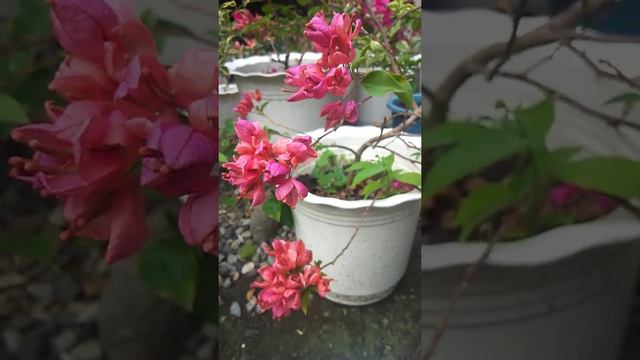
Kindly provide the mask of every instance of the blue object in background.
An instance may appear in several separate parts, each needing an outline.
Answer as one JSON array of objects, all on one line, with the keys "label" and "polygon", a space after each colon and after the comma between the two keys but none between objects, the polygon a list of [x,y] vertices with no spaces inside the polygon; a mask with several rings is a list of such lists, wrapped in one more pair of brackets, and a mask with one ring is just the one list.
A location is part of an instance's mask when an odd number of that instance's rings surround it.
[{"label": "blue object in background", "polygon": [[[640,35],[640,0],[622,0],[611,4],[609,9],[600,16],[595,16],[588,22],[587,27],[600,32],[621,35]],[[549,0],[553,14],[560,12],[579,0]]]},{"label": "blue object in background", "polygon": [[[407,119],[407,116],[394,116],[395,114],[407,112],[407,109],[397,96],[393,95],[395,96],[390,97],[387,103],[387,108],[391,111],[393,118],[393,127],[397,126],[403,121]],[[419,120],[404,131],[414,134],[421,134],[421,121]],[[421,93],[417,93],[412,96],[414,100],[418,106],[421,106],[421,102],[422,98]]]}]

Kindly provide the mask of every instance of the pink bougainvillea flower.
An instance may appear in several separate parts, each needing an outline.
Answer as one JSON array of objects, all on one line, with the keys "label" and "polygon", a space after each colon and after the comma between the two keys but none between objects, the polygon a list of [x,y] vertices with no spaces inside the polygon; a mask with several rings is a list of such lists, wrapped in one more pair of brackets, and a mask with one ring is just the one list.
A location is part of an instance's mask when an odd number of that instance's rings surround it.
[{"label": "pink bougainvillea flower", "polygon": [[305,26],[304,35],[311,40],[312,44],[316,50],[321,52],[329,48],[332,36],[332,30],[326,20],[324,13],[318,11],[313,17]]},{"label": "pink bougainvillea flower", "polygon": [[323,298],[329,291],[329,284],[331,280],[324,277],[319,267],[311,264],[312,258],[312,252],[306,249],[303,241],[299,240],[289,242],[279,239],[273,239],[272,248],[265,246],[265,252],[274,258],[273,264],[261,267],[258,271],[260,278],[251,284],[251,287],[261,289],[258,295],[258,303],[263,310],[271,310],[274,320],[289,315],[291,311],[300,309],[302,294],[306,291],[315,291]]},{"label": "pink bougainvillea flower", "polygon": [[253,92],[247,92],[243,93],[242,98],[234,108],[233,111],[239,114],[242,118],[246,118],[253,109],[254,105],[254,101],[259,102],[262,100],[262,95],[259,89],[257,89]]},{"label": "pink bougainvillea flower", "polygon": [[179,229],[187,244],[201,247],[205,252],[217,254],[218,250],[218,218],[217,214],[218,208],[218,200],[217,181],[212,181],[212,185],[207,191],[190,195],[185,204],[181,207],[179,217]]},{"label": "pink bougainvillea flower", "polygon": [[610,197],[599,192],[587,190],[573,184],[567,183],[562,183],[564,184],[557,185],[551,188],[548,193],[548,196],[552,204],[557,207],[564,207],[569,205],[580,197],[585,196],[593,197],[602,211],[607,212],[613,210],[616,206],[615,201]]},{"label": "pink bougainvillea flower", "polygon": [[49,89],[57,92],[66,99],[70,101],[83,100],[107,101],[112,99],[116,88],[116,83],[98,66],[90,62],[77,58],[67,57],[60,66],[53,80],[49,85]]},{"label": "pink bougainvillea flower", "polygon": [[[217,184],[211,173],[217,158],[217,60],[215,52],[200,50],[188,51],[177,64],[169,68],[158,61],[153,35],[137,18],[127,0],[48,0],[54,34],[68,54],[49,86],[70,103],[64,108],[47,101],[44,107],[50,121],[21,127],[12,131],[12,139],[25,144],[34,150],[32,158],[12,157],[10,174],[17,179],[28,182],[44,196],[56,196],[64,205],[64,216],[69,225],[60,238],[81,236],[108,241],[106,260],[112,262],[132,255],[140,249],[146,237],[145,212],[141,184],[157,189],[168,196],[190,195],[181,212],[180,227],[186,241],[212,253],[217,247],[217,217],[202,215],[216,213],[215,189]],[[135,165],[142,159],[142,171]]]},{"label": "pink bougainvillea flower", "polygon": [[131,256],[142,248],[147,237],[147,230],[145,218],[145,203],[141,190],[133,178],[128,178],[123,182],[117,185],[112,191],[84,196],[73,196],[64,201],[65,205],[64,210],[65,218],[70,221],[70,227],[61,234],[61,239],[67,239],[72,236],[79,236],[108,241],[106,259],[109,264]]},{"label": "pink bougainvillea flower", "polygon": [[317,153],[313,147],[311,146],[312,142],[312,138],[307,135],[296,135],[286,147],[287,154],[286,158],[290,163],[293,168],[297,168],[298,165],[305,162],[310,159],[317,157]]},{"label": "pink bougainvillea flower", "polygon": [[285,275],[276,271],[270,267],[266,266],[259,269],[258,272],[263,280],[252,283],[251,287],[262,289],[258,295],[258,304],[264,310],[271,310],[273,319],[279,319],[290,314],[291,311],[300,309],[301,303],[301,291],[300,293],[301,284],[297,280],[297,276]]},{"label": "pink bougainvillea flower", "polygon": [[301,182],[293,178],[289,178],[287,181],[276,187],[275,195],[276,199],[286,204],[291,208],[295,208],[298,200],[302,200],[308,195],[308,191],[305,185]]},{"label": "pink bougainvillea flower", "polygon": [[382,26],[389,28],[393,25],[393,15],[391,10],[388,5],[389,5],[390,0],[374,0],[374,9],[376,13],[382,17]]},{"label": "pink bougainvillea flower", "polygon": [[187,126],[179,124],[168,125],[156,127],[149,138],[146,146],[141,151],[144,157],[141,181],[142,185],[159,190],[164,196],[173,197],[206,191],[212,187],[212,180],[211,173],[217,160],[217,140],[208,137]]},{"label": "pink bougainvillea flower", "polygon": [[310,250],[306,249],[304,244],[301,240],[291,241],[287,241],[280,239],[274,239],[271,244],[272,250],[265,246],[265,253],[270,256],[274,257],[273,269],[280,273],[284,273],[294,269],[303,267],[311,262],[312,258],[312,253]]},{"label": "pink bougainvillea flower", "polygon": [[259,15],[255,15],[247,9],[243,9],[233,13],[232,16],[234,20],[234,30],[240,30],[249,25],[255,22],[262,17]]},{"label": "pink bougainvillea flower", "polygon": [[358,115],[357,104],[354,100],[349,100],[344,103],[340,101],[329,103],[323,106],[320,115],[326,117],[325,126],[325,130],[329,129],[341,124],[343,120],[352,124],[357,122]]},{"label": "pink bougainvillea flower", "polygon": [[174,95],[173,98],[181,107],[186,107],[193,102],[208,96],[217,91],[218,79],[218,75],[215,64],[217,64],[217,55],[215,51],[199,49],[193,49],[186,52],[180,60],[168,70],[168,78],[171,91]]},{"label": "pink bougainvillea flower", "polygon": [[304,288],[313,286],[317,292],[320,297],[325,297],[329,290],[329,283],[333,280],[324,277],[319,267],[314,265],[305,267],[303,271],[300,275],[300,282]]},{"label": "pink bougainvillea flower", "polygon": [[111,31],[119,25],[119,19],[113,8],[105,1],[100,0],[87,2],[80,0],[49,0],[51,18],[54,32],[60,43],[65,50],[74,56],[94,63],[99,64],[104,60],[105,52],[104,43],[108,38]]},{"label": "pink bougainvillea flower", "polygon": [[353,45],[353,41],[359,33],[362,25],[360,18],[354,21],[348,14],[335,14],[331,23],[331,28],[332,34],[329,46],[323,52],[323,56],[321,60],[322,67],[331,68],[344,64],[348,64],[354,60],[356,53]]},{"label": "pink bougainvillea flower", "polygon": [[326,95],[327,91],[327,87],[325,81],[325,74],[322,69],[322,67],[317,64],[304,64],[289,68],[286,73],[285,83],[291,86],[300,88],[287,100],[293,102],[311,98],[320,99]]},{"label": "pink bougainvillea flower", "polygon": [[268,164],[264,176],[264,181],[271,184],[276,185],[281,184],[286,181],[287,177],[290,173],[290,168],[276,161],[272,160]]},{"label": "pink bougainvillea flower", "polygon": [[325,86],[327,91],[332,94],[338,96],[343,96],[346,92],[348,88],[352,81],[351,73],[345,68],[341,67],[337,67],[332,69],[327,73],[323,82]]}]

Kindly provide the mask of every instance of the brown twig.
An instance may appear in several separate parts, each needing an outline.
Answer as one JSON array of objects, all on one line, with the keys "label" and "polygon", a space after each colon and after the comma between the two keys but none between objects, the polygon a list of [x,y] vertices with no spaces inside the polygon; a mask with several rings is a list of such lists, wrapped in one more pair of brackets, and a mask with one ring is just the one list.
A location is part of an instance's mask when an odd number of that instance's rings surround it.
[{"label": "brown twig", "polygon": [[386,50],[389,60],[391,69],[393,73],[398,74],[402,74],[400,69],[395,58],[395,53],[387,36],[386,31],[373,12],[368,4],[366,0],[361,0],[360,2],[361,6],[365,9],[371,18],[375,26],[382,38],[381,44]]},{"label": "brown twig", "polygon": [[498,72],[496,75],[503,78],[515,80],[526,83],[533,86],[550,95],[554,95],[557,100],[561,101],[574,108],[588,115],[590,115],[605,122],[612,127],[626,126],[635,130],[640,131],[640,125],[622,118],[616,117],[603,113],[591,108],[564,94],[543,84],[536,80],[530,78],[523,74],[506,72]]},{"label": "brown twig", "polygon": [[356,161],[359,161],[364,151],[369,147],[380,142],[382,140],[396,136],[401,135],[402,131],[409,127],[419,120],[421,114],[412,114],[409,118],[391,130],[379,136],[370,139],[361,145],[361,147],[356,151],[357,153]]},{"label": "brown twig", "polygon": [[423,357],[424,360],[430,360],[435,354],[439,344],[444,334],[454,310],[457,304],[468,287],[471,281],[477,274],[481,266],[485,264],[491,253],[494,247],[498,242],[502,236],[502,232],[500,228],[489,241],[480,257],[472,264],[467,267],[461,281],[449,299],[449,301],[443,313],[438,322],[435,333],[432,336]]},{"label": "brown twig", "polygon": [[640,83],[628,77],[624,74],[615,66],[610,62],[606,60],[599,60],[600,63],[609,67],[614,71],[613,73],[602,69],[587,55],[586,51],[578,49],[570,43],[565,44],[566,49],[567,48],[585,63],[597,77],[599,77],[622,82],[632,88],[640,90]]},{"label": "brown twig", "polygon": [[364,209],[362,216],[361,216],[354,232],[349,240],[345,246],[341,250],[333,260],[328,263],[323,265],[321,268],[322,269],[334,264],[344,253],[352,243],[363,224],[366,217],[369,211],[372,207],[376,201],[375,197],[370,204]]},{"label": "brown twig", "polygon": [[[495,59],[504,55],[508,45],[503,42],[498,42],[481,49],[465,60],[458,64],[435,91],[435,99],[428,118],[430,122],[437,124],[446,121],[450,101],[458,90],[475,72],[472,67],[477,68],[484,68]],[[585,15],[583,5],[579,4],[574,4],[566,10],[550,19],[547,23],[514,39],[511,48],[511,54],[515,55],[529,49],[548,44],[561,40],[567,40],[579,35],[575,30]],[[588,6],[588,13],[593,13],[612,3],[615,0],[587,0]]]},{"label": "brown twig", "polygon": [[516,40],[519,26],[522,18],[526,13],[526,9],[528,0],[519,0],[518,4],[515,10],[516,11],[512,11],[512,28],[510,36],[506,44],[505,51],[500,60],[494,67],[487,75],[487,80],[491,80],[502,67],[510,58],[512,54],[513,47]]}]

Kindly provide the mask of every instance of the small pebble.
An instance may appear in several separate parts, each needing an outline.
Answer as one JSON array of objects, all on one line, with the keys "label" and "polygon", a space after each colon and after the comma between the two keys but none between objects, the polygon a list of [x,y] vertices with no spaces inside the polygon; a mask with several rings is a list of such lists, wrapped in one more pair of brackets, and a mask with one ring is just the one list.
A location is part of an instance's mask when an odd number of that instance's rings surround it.
[{"label": "small pebble", "polygon": [[255,269],[255,264],[252,262],[247,262],[242,268],[241,272],[243,275],[246,274]]},{"label": "small pebble", "polygon": [[230,308],[230,314],[233,316],[237,317],[241,317],[241,308],[238,302],[233,302]]},{"label": "small pebble", "polygon": [[226,278],[223,283],[223,287],[225,288],[229,288],[232,284],[232,280],[230,278]]}]

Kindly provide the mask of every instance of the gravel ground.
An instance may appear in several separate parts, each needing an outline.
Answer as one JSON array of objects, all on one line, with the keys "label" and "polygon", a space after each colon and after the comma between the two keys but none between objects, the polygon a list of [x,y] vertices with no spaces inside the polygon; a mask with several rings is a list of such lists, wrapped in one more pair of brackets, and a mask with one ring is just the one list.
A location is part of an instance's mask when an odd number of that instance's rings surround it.
[{"label": "gravel ground", "polygon": [[[419,248],[417,241],[407,273],[393,294],[378,303],[362,307],[347,307],[317,298],[313,299],[307,317],[299,311],[278,321],[272,320],[270,313],[264,313],[256,303],[255,293],[249,286],[256,278],[256,269],[269,261],[261,247],[275,237],[295,240],[295,234],[286,227],[272,228],[274,236],[269,236],[270,229],[274,225],[265,220],[258,209],[251,211],[245,204],[220,211],[221,230],[220,281],[221,290],[219,302],[221,335],[219,358],[227,360],[276,359],[416,359],[420,340]],[[247,243],[253,243],[258,249],[250,259],[242,259],[237,250]]]}]

